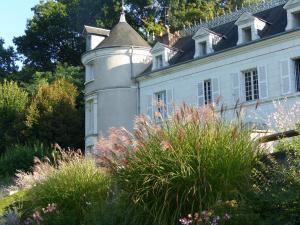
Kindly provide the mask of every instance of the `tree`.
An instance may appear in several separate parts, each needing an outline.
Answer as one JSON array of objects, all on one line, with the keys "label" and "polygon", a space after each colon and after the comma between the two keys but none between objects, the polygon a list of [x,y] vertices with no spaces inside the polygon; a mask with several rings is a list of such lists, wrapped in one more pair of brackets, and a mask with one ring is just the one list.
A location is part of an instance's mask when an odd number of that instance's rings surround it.
[{"label": "tree", "polygon": [[18,68],[16,64],[17,56],[13,48],[11,47],[5,48],[4,45],[4,40],[0,38],[0,79],[2,79],[15,72],[19,69]]},{"label": "tree", "polygon": [[54,0],[50,0],[44,3],[42,2],[33,8],[34,16],[27,24],[25,35],[15,38],[14,42],[17,46],[17,51],[25,56],[24,64],[32,67],[39,71],[54,71],[55,67],[58,62],[64,62],[70,65],[80,65],[80,57],[84,48],[84,43],[80,34],[72,29],[71,22],[67,12],[67,6],[59,2],[55,2]]},{"label": "tree", "polygon": [[23,134],[25,127],[24,121],[25,117],[26,108],[28,101],[28,96],[26,92],[19,87],[16,82],[3,80],[5,81],[0,84],[0,143],[0,154],[3,153],[6,148],[15,143],[23,139]]},{"label": "tree", "polygon": [[45,83],[39,86],[37,91],[33,98],[30,106],[29,107],[26,119],[26,124],[29,129],[27,133],[28,137],[41,141],[48,144],[53,143],[57,143],[63,147],[83,147],[83,117],[76,108],[76,97],[78,96],[78,92],[75,86],[65,79],[60,79],[55,81],[51,84]]}]

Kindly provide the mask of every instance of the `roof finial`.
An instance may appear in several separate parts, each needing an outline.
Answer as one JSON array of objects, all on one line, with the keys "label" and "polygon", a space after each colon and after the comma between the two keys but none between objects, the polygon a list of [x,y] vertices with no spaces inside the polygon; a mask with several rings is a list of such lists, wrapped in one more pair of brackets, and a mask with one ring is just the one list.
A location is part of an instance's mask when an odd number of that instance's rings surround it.
[{"label": "roof finial", "polygon": [[120,22],[126,22],[125,11],[125,5],[124,0],[122,0],[122,9],[121,13]]}]

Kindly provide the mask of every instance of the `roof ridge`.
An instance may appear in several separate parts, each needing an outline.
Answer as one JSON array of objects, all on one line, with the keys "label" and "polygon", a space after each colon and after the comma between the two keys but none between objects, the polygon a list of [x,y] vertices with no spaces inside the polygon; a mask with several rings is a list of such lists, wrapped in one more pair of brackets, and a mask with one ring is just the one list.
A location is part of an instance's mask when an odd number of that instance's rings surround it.
[{"label": "roof ridge", "polygon": [[200,21],[200,23],[196,24],[195,25],[191,27],[185,28],[179,31],[181,37],[189,36],[194,34],[201,28],[211,29],[212,28],[228,23],[238,19],[243,13],[248,12],[254,14],[273,8],[277,6],[282,5],[288,2],[288,0],[262,0],[262,2],[260,3],[252,4],[247,7],[242,8],[239,10],[220,16],[214,18],[214,19],[204,22]]}]

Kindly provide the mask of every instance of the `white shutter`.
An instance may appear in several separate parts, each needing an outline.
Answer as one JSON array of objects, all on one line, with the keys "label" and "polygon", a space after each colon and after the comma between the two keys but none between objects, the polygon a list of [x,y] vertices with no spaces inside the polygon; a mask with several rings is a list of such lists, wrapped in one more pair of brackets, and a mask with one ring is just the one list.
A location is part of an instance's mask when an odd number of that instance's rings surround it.
[{"label": "white shutter", "polygon": [[258,73],[259,89],[259,97],[260,99],[264,99],[268,97],[268,85],[267,72],[267,68],[264,66],[260,66],[258,69]]},{"label": "white shutter", "polygon": [[212,91],[213,103],[215,103],[216,104],[218,99],[220,96],[220,91],[219,82],[218,78],[214,78],[213,80],[212,78]]},{"label": "white shutter", "polygon": [[239,73],[232,73],[231,76],[232,90],[233,104],[234,104],[238,101],[240,100],[240,80]]},{"label": "white shutter", "polygon": [[291,78],[290,74],[289,61],[287,60],[283,61],[281,61],[280,64],[281,82],[281,91],[283,95],[291,93]]},{"label": "white shutter", "polygon": [[174,97],[174,93],[173,89],[168,89],[166,93],[167,93],[167,104],[166,102],[167,108],[167,113],[170,117],[173,113],[173,107]]},{"label": "white shutter", "polygon": [[242,71],[239,75],[240,89],[240,94],[239,98],[240,102],[241,103],[246,101],[246,95],[245,80],[245,75]]},{"label": "white shutter", "polygon": [[198,83],[198,106],[203,106],[205,102],[204,101],[204,82],[202,81]]},{"label": "white shutter", "polygon": [[92,114],[93,118],[93,130],[94,134],[97,134],[98,132],[97,121],[98,105],[98,101],[97,96],[94,96],[93,103],[93,116]]},{"label": "white shutter", "polygon": [[153,118],[153,97],[152,95],[148,95],[146,96],[146,100],[147,106],[146,104],[147,115],[150,120]]}]

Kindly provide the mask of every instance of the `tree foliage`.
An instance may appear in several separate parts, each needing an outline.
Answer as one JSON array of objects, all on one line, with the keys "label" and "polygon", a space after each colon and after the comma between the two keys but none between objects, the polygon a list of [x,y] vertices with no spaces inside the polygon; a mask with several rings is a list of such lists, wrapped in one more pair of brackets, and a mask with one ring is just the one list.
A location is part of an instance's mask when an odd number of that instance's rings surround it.
[{"label": "tree foliage", "polygon": [[14,42],[17,46],[17,51],[25,56],[24,64],[32,67],[39,71],[54,71],[55,67],[58,62],[64,62],[70,65],[80,65],[80,57],[84,45],[83,40],[78,32],[72,29],[73,28],[71,19],[68,14],[66,5],[52,0],[40,3],[33,8],[34,16],[28,23],[25,31],[25,35],[15,38]]},{"label": "tree foliage", "polygon": [[26,92],[19,87],[16,82],[3,80],[5,81],[0,84],[0,143],[0,155],[8,147],[13,144],[19,141],[23,138],[23,132],[25,127],[24,125],[24,121],[27,103],[28,103],[28,96]]},{"label": "tree foliage", "polygon": [[31,104],[29,107],[26,120],[26,124],[29,128],[27,135],[32,138],[39,140],[45,143],[57,143],[64,147],[81,147],[83,138],[82,125],[82,117],[76,108],[76,97],[78,96],[78,92],[75,86],[67,80],[59,79],[50,84],[46,83],[40,85],[36,93],[33,97]]},{"label": "tree foliage", "polygon": [[17,56],[13,48],[11,47],[5,48],[4,45],[4,40],[0,38],[0,79],[2,79],[6,77],[10,74],[16,72],[18,68],[16,64]]}]

